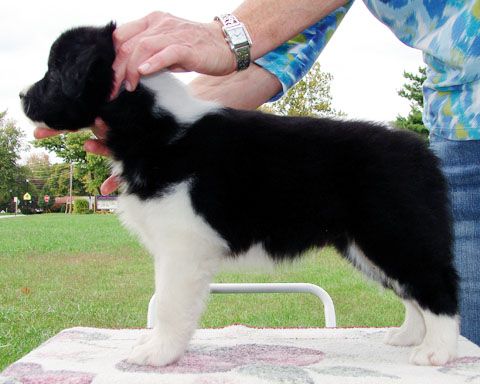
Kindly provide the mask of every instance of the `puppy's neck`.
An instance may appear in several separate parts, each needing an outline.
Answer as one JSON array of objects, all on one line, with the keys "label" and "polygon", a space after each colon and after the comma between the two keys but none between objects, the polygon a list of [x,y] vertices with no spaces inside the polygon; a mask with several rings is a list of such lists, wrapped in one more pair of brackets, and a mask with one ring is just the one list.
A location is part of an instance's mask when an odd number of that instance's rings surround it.
[{"label": "puppy's neck", "polygon": [[188,87],[170,73],[166,72],[160,72],[153,75],[142,78],[141,84],[151,90],[155,95],[155,102],[158,107],[170,113],[179,124],[191,124],[205,115],[221,108],[219,104],[213,102],[201,100],[195,97],[189,92]]}]

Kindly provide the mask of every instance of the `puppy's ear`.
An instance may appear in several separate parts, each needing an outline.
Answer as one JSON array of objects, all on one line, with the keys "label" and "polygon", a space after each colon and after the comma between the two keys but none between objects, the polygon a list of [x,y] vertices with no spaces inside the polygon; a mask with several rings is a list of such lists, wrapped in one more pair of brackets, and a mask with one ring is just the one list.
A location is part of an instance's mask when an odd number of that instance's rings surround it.
[{"label": "puppy's ear", "polygon": [[113,33],[116,28],[116,22],[112,21],[111,21],[103,27],[103,31],[102,31],[108,38],[108,36],[111,37]]},{"label": "puppy's ear", "polygon": [[95,46],[82,51],[74,60],[74,65],[65,67],[62,76],[62,90],[65,95],[71,99],[75,99],[81,96],[86,86],[87,78],[95,62]]},{"label": "puppy's ear", "polygon": [[88,85],[93,85],[97,84],[99,87],[104,88],[104,84],[111,82],[111,68],[115,55],[112,34],[116,27],[115,22],[111,22],[103,27],[95,29],[95,43],[88,47],[86,47],[80,52],[76,51],[76,56],[71,59],[72,65],[66,66],[62,75],[62,90],[66,96],[73,99],[78,98],[82,95]]}]

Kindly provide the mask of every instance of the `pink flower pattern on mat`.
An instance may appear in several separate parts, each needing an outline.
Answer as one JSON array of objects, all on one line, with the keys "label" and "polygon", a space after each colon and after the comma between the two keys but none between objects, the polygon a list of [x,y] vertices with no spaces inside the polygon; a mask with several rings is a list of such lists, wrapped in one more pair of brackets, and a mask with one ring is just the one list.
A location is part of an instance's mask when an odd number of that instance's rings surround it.
[{"label": "pink flower pattern on mat", "polygon": [[91,384],[95,376],[96,375],[89,373],[63,370],[53,371],[44,371],[40,364],[32,363],[15,363],[2,372],[2,375],[7,376],[15,377],[16,382],[24,384]]},{"label": "pink flower pattern on mat", "polygon": [[466,377],[465,382],[480,382],[480,376],[478,368],[480,361],[479,357],[466,356],[454,360],[439,369],[439,371],[445,374],[463,377]]},{"label": "pink flower pattern on mat", "polygon": [[116,365],[117,369],[124,371],[135,372],[168,373],[203,373],[226,372],[236,368],[258,364],[276,366],[306,366],[317,363],[324,359],[324,353],[317,350],[306,348],[300,348],[288,346],[255,344],[243,344],[229,347],[212,348],[207,346],[192,346],[178,362],[164,367],[159,367],[131,364],[123,361]]}]

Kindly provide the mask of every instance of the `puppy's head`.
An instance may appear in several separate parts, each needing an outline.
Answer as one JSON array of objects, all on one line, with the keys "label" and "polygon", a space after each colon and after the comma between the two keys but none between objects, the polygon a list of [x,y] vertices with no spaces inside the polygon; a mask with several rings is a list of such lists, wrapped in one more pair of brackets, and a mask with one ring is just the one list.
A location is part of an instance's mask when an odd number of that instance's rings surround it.
[{"label": "puppy's head", "polygon": [[44,77],[25,92],[20,94],[24,111],[27,116],[35,122],[56,129],[80,129],[92,124],[102,105],[108,101],[113,85],[113,73],[112,66],[115,56],[112,34],[115,28],[115,23],[110,23],[104,27],[80,27],[64,32],[52,45],[48,62],[48,69]]}]

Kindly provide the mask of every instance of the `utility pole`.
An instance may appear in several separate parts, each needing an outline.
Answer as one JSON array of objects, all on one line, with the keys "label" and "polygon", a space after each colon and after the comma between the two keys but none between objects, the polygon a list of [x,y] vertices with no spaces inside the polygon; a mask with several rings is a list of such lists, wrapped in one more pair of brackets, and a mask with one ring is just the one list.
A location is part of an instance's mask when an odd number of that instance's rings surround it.
[{"label": "utility pole", "polygon": [[[70,164],[70,168],[69,187],[69,204],[70,202],[69,210],[70,215],[73,211],[73,203],[72,199],[73,199],[72,193],[73,185],[73,162],[71,162]],[[67,209],[64,211],[67,212]]]}]

